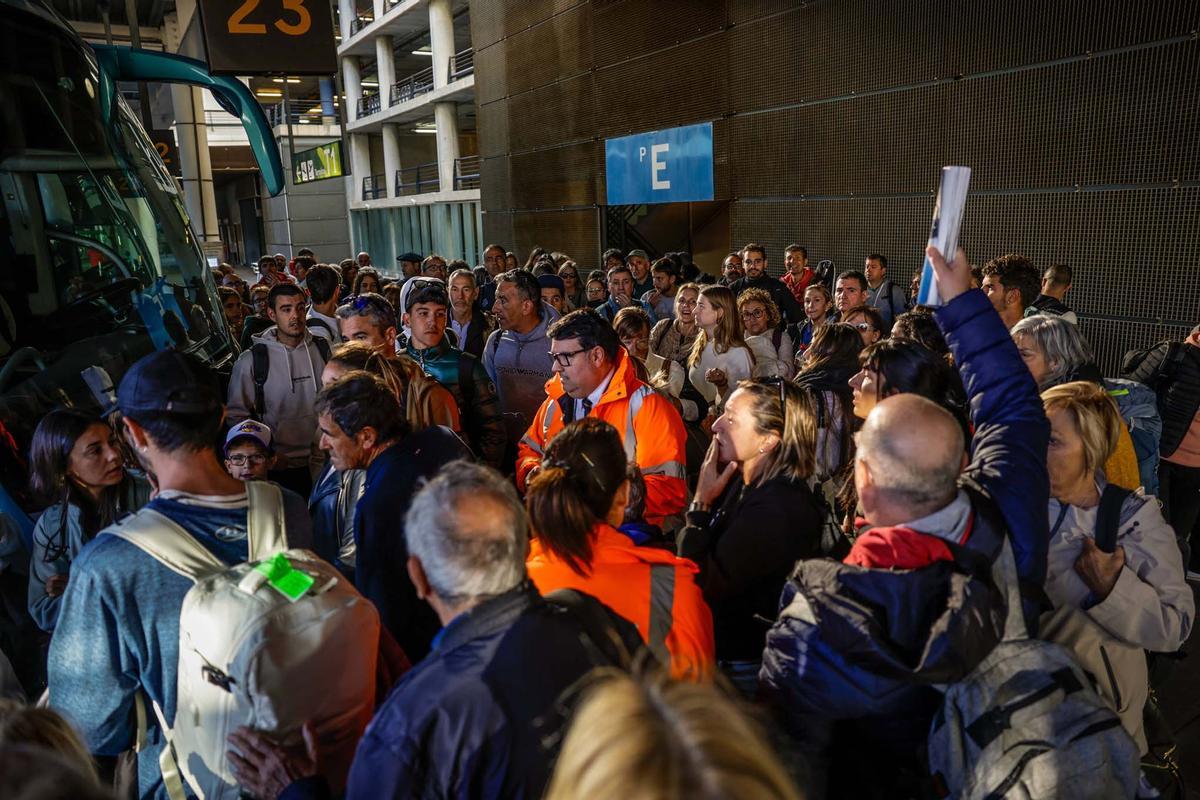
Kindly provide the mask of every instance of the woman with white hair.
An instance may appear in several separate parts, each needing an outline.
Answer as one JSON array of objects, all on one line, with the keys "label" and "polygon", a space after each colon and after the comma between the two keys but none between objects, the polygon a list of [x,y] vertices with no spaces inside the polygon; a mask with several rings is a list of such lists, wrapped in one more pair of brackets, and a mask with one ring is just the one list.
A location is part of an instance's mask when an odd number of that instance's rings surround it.
[{"label": "woman with white hair", "polygon": [[[1085,381],[1106,389],[1104,379],[1095,361],[1092,349],[1077,326],[1060,317],[1039,314],[1024,318],[1011,328],[1010,332],[1022,358],[1042,393],[1052,387],[1074,381]],[[1121,428],[1116,447],[1103,468],[1108,482],[1133,489],[1143,485],[1150,494],[1157,494],[1157,481],[1154,475],[1158,453],[1148,458],[1146,466],[1139,465],[1139,457],[1126,422]]]}]

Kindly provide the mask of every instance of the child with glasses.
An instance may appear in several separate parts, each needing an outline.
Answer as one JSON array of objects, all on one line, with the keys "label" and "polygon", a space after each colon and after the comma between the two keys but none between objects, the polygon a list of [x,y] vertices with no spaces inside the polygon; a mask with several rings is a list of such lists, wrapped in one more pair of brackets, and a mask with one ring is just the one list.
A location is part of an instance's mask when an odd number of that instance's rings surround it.
[{"label": "child with glasses", "polygon": [[272,440],[272,431],[266,424],[252,420],[245,420],[230,429],[227,435],[224,448],[224,466],[231,476],[241,481],[267,480],[268,472],[274,465],[276,458]]}]

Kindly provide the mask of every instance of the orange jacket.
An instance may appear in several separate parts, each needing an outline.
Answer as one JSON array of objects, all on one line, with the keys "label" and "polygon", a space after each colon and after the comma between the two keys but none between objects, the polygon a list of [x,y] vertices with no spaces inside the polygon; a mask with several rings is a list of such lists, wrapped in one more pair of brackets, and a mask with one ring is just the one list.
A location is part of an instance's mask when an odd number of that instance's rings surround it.
[{"label": "orange jacket", "polygon": [[715,653],[712,615],[694,578],[699,568],[690,560],[679,558],[665,550],[637,546],[625,535],[605,523],[598,523],[593,530],[593,555],[590,574],[582,577],[565,562],[543,548],[539,539],[533,538],[527,564],[528,575],[542,594],[569,588],[589,594],[636,626],[649,648],[662,663],[670,663],[673,677],[698,680],[711,674]]},{"label": "orange jacket", "polygon": [[[686,504],[685,444],[686,434],[680,414],[672,404],[636,377],[632,363],[625,350],[621,347],[612,380],[589,415],[609,423],[622,435],[628,460],[637,464],[645,477],[646,488],[645,517],[649,523],[661,526],[665,518],[682,513]],[[547,396],[526,433],[519,443],[516,474],[518,488],[524,493],[529,472],[541,463],[547,443],[564,427],[564,407],[575,402],[563,389],[560,376],[556,374],[545,385]]]}]

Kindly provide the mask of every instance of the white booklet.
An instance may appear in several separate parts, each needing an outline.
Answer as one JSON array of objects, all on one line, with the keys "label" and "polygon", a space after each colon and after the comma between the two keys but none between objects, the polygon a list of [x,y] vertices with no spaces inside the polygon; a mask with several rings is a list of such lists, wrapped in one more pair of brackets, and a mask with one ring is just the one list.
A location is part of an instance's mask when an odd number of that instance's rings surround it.
[{"label": "white booklet", "polygon": [[[936,246],[949,263],[954,259],[957,251],[959,234],[972,169],[964,166],[946,166],[942,169],[939,189],[933,215],[928,244]],[[933,268],[929,259],[925,256],[917,303],[929,306],[939,306],[943,304],[939,293]]]}]

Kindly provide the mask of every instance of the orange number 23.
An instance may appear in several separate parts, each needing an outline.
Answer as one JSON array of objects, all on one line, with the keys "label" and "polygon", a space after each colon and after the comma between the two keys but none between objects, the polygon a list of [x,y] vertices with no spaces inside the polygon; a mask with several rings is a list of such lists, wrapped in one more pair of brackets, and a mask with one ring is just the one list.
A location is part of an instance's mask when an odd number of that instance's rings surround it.
[{"label": "orange number 23", "polygon": [[[310,13],[301,0],[282,0],[283,9],[295,14],[296,22],[289,22],[279,18],[272,23],[281,32],[290,36],[301,36],[310,30],[312,21]],[[266,23],[245,22],[246,18],[257,8],[260,0],[244,0],[241,4],[227,20],[227,31],[232,34],[241,34],[262,35],[267,33]]]}]

